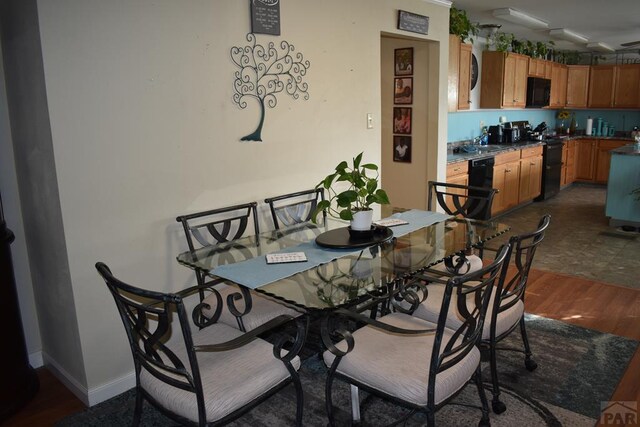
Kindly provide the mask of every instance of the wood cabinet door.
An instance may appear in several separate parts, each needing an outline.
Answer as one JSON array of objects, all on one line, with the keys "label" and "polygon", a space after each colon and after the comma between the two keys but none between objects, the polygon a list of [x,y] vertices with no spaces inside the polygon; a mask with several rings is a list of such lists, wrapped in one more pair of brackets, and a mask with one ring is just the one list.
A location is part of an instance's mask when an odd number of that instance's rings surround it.
[{"label": "wood cabinet door", "polygon": [[551,90],[550,103],[549,107],[554,108],[561,108],[565,106],[566,101],[567,79],[567,71],[566,66],[556,63],[552,64]]},{"label": "wood cabinet door", "polygon": [[595,170],[595,182],[602,183],[606,183],[608,180],[610,168],[611,155],[610,150],[621,147],[629,143],[628,141],[620,140],[608,140],[602,139],[598,141],[596,153]]},{"label": "wood cabinet door", "polygon": [[574,108],[587,106],[589,81],[590,67],[585,65],[569,65],[567,68],[567,81],[566,102],[566,106]]},{"label": "wood cabinet door", "polygon": [[519,189],[520,167],[520,161],[512,163],[507,163],[505,169],[504,192],[504,197],[503,201],[504,203],[503,209],[509,209],[518,205],[519,201]]},{"label": "wood cabinet door", "polygon": [[530,157],[521,159],[520,164],[519,191],[519,196],[518,203],[520,203],[531,200],[540,195],[541,191],[542,167],[542,159],[541,155],[536,157]]},{"label": "wood cabinet door", "polygon": [[514,81],[513,79],[514,88],[513,93],[514,98],[513,105],[515,107],[526,107],[526,92],[527,88],[528,66],[529,62],[528,57],[521,55],[517,55],[515,58]]},{"label": "wood cabinet door", "polygon": [[628,65],[621,65],[617,66],[617,70],[615,78],[614,93],[614,108],[635,108],[640,106],[640,64],[630,64]]},{"label": "wood cabinet door", "polygon": [[586,139],[584,140],[575,140],[576,145],[575,174],[575,180],[593,181],[595,177],[595,169],[594,164],[597,139]]},{"label": "wood cabinet door", "polygon": [[566,161],[564,161],[566,168],[565,185],[571,184],[575,181],[576,167],[576,140],[566,141],[565,147],[566,149]]},{"label": "wood cabinet door", "polygon": [[588,107],[593,108],[609,108],[613,106],[614,85],[616,72],[616,67],[613,65],[603,65],[599,66],[592,66],[590,71],[589,86]]},{"label": "wood cabinet door", "polygon": [[457,111],[458,101],[458,81],[460,49],[461,42],[459,37],[455,35],[449,35],[449,47],[448,70],[448,111],[453,112]]},{"label": "wood cabinet door", "polygon": [[[504,78],[503,76],[504,83],[503,90],[502,105],[506,107],[511,107],[515,105],[516,101],[515,87],[516,71],[516,56],[513,54],[507,54],[504,63]],[[497,75],[496,78],[500,78]]]},{"label": "wood cabinet door", "polygon": [[458,84],[458,110],[466,110],[470,109],[471,72],[472,60],[472,44],[460,44],[460,54]]}]

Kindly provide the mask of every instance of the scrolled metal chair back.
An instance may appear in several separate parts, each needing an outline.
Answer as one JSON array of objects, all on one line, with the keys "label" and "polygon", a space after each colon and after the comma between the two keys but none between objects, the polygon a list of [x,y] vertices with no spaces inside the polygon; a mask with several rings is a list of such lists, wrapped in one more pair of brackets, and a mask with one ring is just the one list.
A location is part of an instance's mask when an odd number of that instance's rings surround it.
[{"label": "scrolled metal chair back", "polygon": [[[431,370],[430,381],[435,381],[436,374],[450,368],[462,360],[480,341],[485,318],[493,288],[497,281],[507,254],[509,250],[509,244],[502,246],[493,262],[480,270],[461,276],[453,276],[446,284],[441,306],[430,369]],[[443,334],[454,293],[456,308],[463,322],[445,342]]]},{"label": "scrolled metal chair back", "polygon": [[255,235],[259,235],[259,227],[257,219],[257,202],[252,202],[243,204],[200,212],[187,215],[178,216],[176,220],[182,224],[184,229],[190,251],[197,249],[196,242],[200,247],[204,247],[237,239],[243,236],[246,231],[249,221],[252,215],[254,226]]},{"label": "scrolled metal chair back", "polygon": [[[321,188],[308,190],[286,194],[280,196],[264,199],[269,206],[275,229],[279,230],[281,225],[288,226],[305,222],[310,221],[312,212],[315,210],[319,201],[324,200],[324,190]],[[323,217],[326,218],[326,212],[323,212]]]},{"label": "scrolled metal chair back", "polygon": [[[196,357],[192,349],[193,343],[184,306],[180,296],[141,289],[127,284],[115,278],[108,267],[103,262],[97,262],[96,268],[108,287],[114,299],[129,340],[135,367],[138,387],[140,386],[139,377],[142,368],[164,383],[197,394],[198,404],[203,406],[201,381]],[[177,313],[189,361],[183,361],[164,344],[171,333],[171,313]]]},{"label": "scrolled metal chair back", "polygon": [[491,217],[491,210],[494,197],[497,191],[496,189],[448,183],[432,181],[428,182],[428,209],[432,211],[435,207],[433,203],[434,197],[438,204],[447,214],[461,217],[482,220],[489,220]]},{"label": "scrolled metal chair back", "polygon": [[[495,304],[499,306],[493,312],[494,318],[498,313],[508,309],[524,298],[530,270],[537,248],[543,240],[547,229],[550,223],[551,216],[548,214],[542,217],[539,222],[535,232],[512,236],[509,241],[510,243],[510,252],[507,256],[507,260],[504,265],[499,285],[500,298],[496,298]],[[508,279],[508,268],[512,260],[515,267],[515,274]]]}]

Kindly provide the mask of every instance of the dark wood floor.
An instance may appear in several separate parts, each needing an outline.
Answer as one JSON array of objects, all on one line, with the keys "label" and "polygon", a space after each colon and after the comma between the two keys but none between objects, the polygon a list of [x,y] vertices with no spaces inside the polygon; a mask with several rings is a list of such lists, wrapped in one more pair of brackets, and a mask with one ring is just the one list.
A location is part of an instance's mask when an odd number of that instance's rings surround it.
[{"label": "dark wood floor", "polygon": [[[599,283],[581,278],[541,271],[532,271],[529,279],[526,304],[528,312],[588,328],[640,340],[640,291],[633,289]],[[44,367],[38,370],[41,385],[39,394],[25,408],[6,423],[7,426],[49,426],[68,415],[83,410],[85,406],[51,374]],[[632,359],[611,400],[640,401],[640,348]]]}]

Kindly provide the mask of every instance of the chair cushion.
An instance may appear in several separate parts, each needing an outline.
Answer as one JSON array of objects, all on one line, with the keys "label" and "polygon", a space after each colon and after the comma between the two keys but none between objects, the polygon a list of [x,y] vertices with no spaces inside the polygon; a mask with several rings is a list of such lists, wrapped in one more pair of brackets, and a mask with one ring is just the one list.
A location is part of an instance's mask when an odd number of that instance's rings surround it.
[{"label": "chair cushion", "polygon": [[[428,405],[427,395],[429,374],[430,358],[435,337],[435,333],[412,336],[391,333],[367,326],[353,333],[355,344],[354,349],[342,358],[337,368],[337,372],[387,394],[417,405]],[[435,383],[435,404],[442,402],[464,386],[474,373],[480,362],[480,351],[474,347],[459,363],[438,374]],[[393,313],[378,319],[382,322],[406,329],[423,329],[436,328],[436,324],[400,313]],[[331,365],[335,357],[331,352],[325,351],[323,357],[327,366]],[[443,348],[452,335],[452,332],[445,329],[443,340]],[[342,349],[346,349],[346,344],[342,342],[337,345]]]},{"label": "chair cushion", "polygon": [[[251,292],[252,302],[252,307],[250,312],[242,317],[246,332],[254,329],[272,319],[280,315],[284,314],[296,317],[300,315],[300,313],[266,296],[261,295],[256,292]],[[239,293],[238,289],[233,286],[220,285],[215,287],[220,293],[222,297],[224,306],[218,322],[231,326],[237,329],[239,328],[237,319],[229,310],[226,302],[228,294],[235,293]],[[203,302],[209,303],[212,308],[211,310],[202,310],[205,317],[211,318],[217,305],[215,294],[212,293],[205,298]],[[241,310],[245,308],[242,300],[238,300],[235,305]]]},{"label": "chair cushion", "polygon": [[[438,320],[444,292],[446,285],[432,283],[427,286],[428,292],[428,298],[414,311],[413,315],[424,320],[433,322]],[[497,317],[496,332],[496,337],[505,332],[520,320],[524,312],[524,305],[522,301],[518,301],[517,303],[508,309],[499,313]],[[447,327],[455,330],[461,326],[464,320],[457,310],[457,297],[455,291],[453,291],[447,318]],[[495,286],[492,290],[491,301],[487,312],[483,329],[482,339],[487,341],[490,337],[491,317],[493,310],[493,303],[495,296]],[[470,311],[474,304],[469,298],[468,304]],[[504,300],[503,303],[510,302],[509,298],[517,298],[514,295]]]},{"label": "chair cushion", "polygon": [[[463,266],[458,274],[465,274],[477,271],[483,268],[483,261],[479,256],[473,254],[465,257],[469,262],[469,268]],[[429,268],[436,270],[445,272],[447,271],[444,261]],[[453,261],[454,265],[458,260],[460,256],[454,256]]]},{"label": "chair cushion", "polygon": [[[196,352],[202,382],[207,421],[211,422],[220,419],[262,395],[290,377],[284,364],[273,356],[273,345],[259,338],[240,348],[223,352]],[[159,404],[171,411],[194,422],[198,422],[198,408],[195,394],[169,385],[158,379],[143,368],[140,374],[140,384]],[[242,335],[240,331],[224,324],[217,323],[192,334],[194,344],[199,345],[221,343]],[[171,346],[171,350],[181,359],[186,368],[190,370],[183,340],[179,345]],[[300,366],[300,359],[296,356],[292,361],[293,366],[297,371]]]}]

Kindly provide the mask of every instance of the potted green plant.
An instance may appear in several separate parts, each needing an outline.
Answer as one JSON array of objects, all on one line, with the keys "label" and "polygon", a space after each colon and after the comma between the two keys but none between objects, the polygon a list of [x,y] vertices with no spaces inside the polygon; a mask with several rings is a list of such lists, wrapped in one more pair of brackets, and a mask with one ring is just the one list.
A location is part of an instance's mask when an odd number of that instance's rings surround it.
[{"label": "potted green plant", "polygon": [[[315,188],[325,188],[328,194],[328,199],[320,202],[312,213],[312,221],[316,223],[317,215],[324,210],[331,216],[350,221],[352,230],[367,231],[371,229],[372,219],[372,204],[389,204],[389,200],[385,191],[379,187],[379,177],[378,166],[372,163],[362,163],[363,153],[359,153],[352,161],[351,166],[346,161],[342,161],[335,167],[335,171],[324,178]],[[343,188],[345,184],[349,184],[347,188],[339,192],[333,186]]]},{"label": "potted green plant", "polygon": [[464,44],[468,38],[472,44],[473,40],[472,36],[477,36],[479,32],[479,26],[471,22],[467,16],[465,11],[452,6],[450,10],[450,15],[449,34],[457,35]]},{"label": "potted green plant", "polygon": [[492,46],[495,51],[503,52],[507,52],[512,45],[514,39],[514,35],[510,33],[506,33],[498,31],[492,35],[490,42],[486,47]]}]

